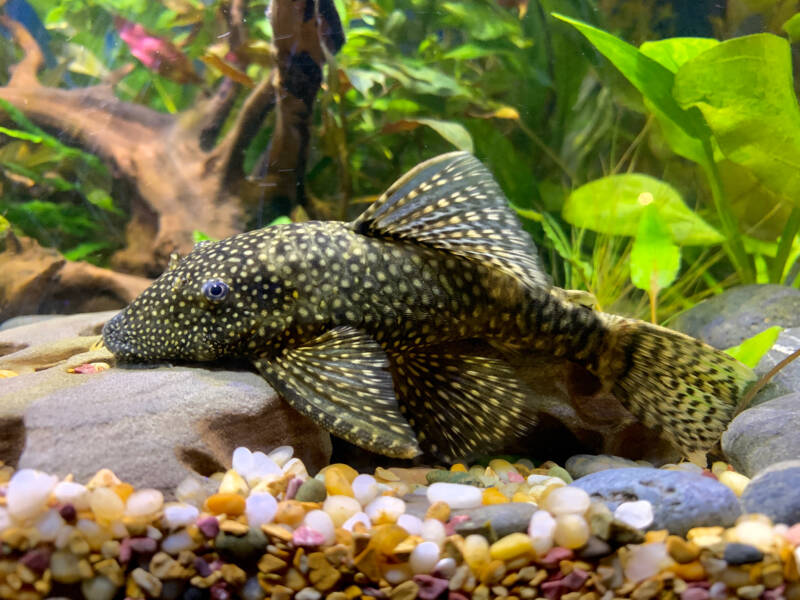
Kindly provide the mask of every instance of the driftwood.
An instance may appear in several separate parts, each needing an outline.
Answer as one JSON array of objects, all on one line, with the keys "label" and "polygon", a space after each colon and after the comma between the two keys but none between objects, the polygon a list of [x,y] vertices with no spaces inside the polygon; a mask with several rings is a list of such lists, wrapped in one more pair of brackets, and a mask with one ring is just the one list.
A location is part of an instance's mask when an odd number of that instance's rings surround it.
[{"label": "driftwood", "polygon": [[[27,239],[9,238],[0,259],[0,321],[23,312],[71,312],[124,306],[144,288],[149,278],[160,274],[172,252],[187,253],[192,247],[194,230],[219,239],[242,231],[258,207],[278,201],[286,210],[305,203],[303,184],[313,103],[320,86],[326,52],[335,53],[344,42],[342,27],[331,0],[272,0],[271,11],[276,66],[266,79],[253,86],[224,136],[219,136],[240,91],[240,85],[225,77],[214,92],[180,114],[168,115],[116,98],[110,83],[75,90],[43,86],[36,77],[44,62],[40,48],[22,25],[3,16],[0,21],[11,31],[24,53],[6,86],[0,88],[0,97],[14,105],[35,123],[96,154],[110,166],[116,177],[129,181],[132,192],[125,247],[111,258],[112,271],[81,263],[73,263]],[[273,139],[251,175],[243,171],[243,153],[274,108],[276,116]],[[246,39],[244,0],[233,0],[226,8],[233,56]]]},{"label": "driftwood", "polygon": [[[312,104],[321,83],[325,49],[334,53],[343,42],[341,24],[329,0],[273,0],[271,10],[277,69],[252,89],[229,130],[218,140],[218,134],[232,107],[240,87],[225,78],[214,93],[180,114],[168,115],[116,98],[109,84],[77,89],[65,89],[43,86],[36,77],[44,58],[35,41],[21,25],[4,17],[2,23],[11,30],[24,52],[8,84],[0,89],[0,98],[7,100],[40,126],[52,130],[94,153],[111,165],[115,174],[130,181],[136,193],[131,202],[131,219],[126,230],[126,247],[112,257],[113,268],[138,275],[155,276],[162,271],[172,251],[185,252],[191,249],[195,229],[217,239],[242,231],[254,203],[282,199],[290,206],[303,203],[303,184]],[[273,107],[277,110],[275,134],[254,178],[248,179],[242,168],[243,153]],[[233,2],[229,10],[233,43],[241,44],[245,36],[241,23],[243,2]]]}]

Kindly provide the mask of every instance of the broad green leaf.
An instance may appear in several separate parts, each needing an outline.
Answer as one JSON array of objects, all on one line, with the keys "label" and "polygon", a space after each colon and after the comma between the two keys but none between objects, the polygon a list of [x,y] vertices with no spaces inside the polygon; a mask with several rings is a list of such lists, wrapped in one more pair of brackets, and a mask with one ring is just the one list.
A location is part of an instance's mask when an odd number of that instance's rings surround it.
[{"label": "broad green leaf", "polygon": [[715,137],[724,156],[733,162],[748,168],[765,187],[796,203],[800,202],[800,116],[793,84],[790,44],[782,38],[769,34],[758,34],[725,41],[690,60],[679,69],[675,79],[675,98],[686,108],[697,107],[703,114]]},{"label": "broad green leaf", "polygon": [[268,226],[288,224],[292,223],[291,217],[283,215],[276,218],[267,225]]},{"label": "broad green leaf", "polygon": [[752,368],[756,367],[762,358],[772,347],[783,330],[780,326],[773,326],[745,340],[738,345],[724,351],[744,364]]},{"label": "broad green leaf", "polygon": [[94,205],[104,210],[118,214],[123,214],[114,204],[112,197],[104,190],[97,188],[93,188],[86,195],[87,200]]},{"label": "broad green leaf", "polygon": [[428,126],[434,130],[445,139],[459,149],[470,152],[474,152],[474,144],[471,136],[464,126],[456,122],[425,118],[413,119],[420,124]]},{"label": "broad green leaf", "polygon": [[97,251],[109,247],[108,242],[85,242],[63,253],[65,258],[72,261],[78,261],[83,259]]},{"label": "broad green leaf", "polygon": [[205,233],[198,230],[194,230],[192,235],[193,237],[193,242],[196,243],[203,241],[218,241],[210,237]]},{"label": "broad green leaf", "polygon": [[11,225],[7,219],[0,214],[0,240],[4,238],[7,232],[11,227]]},{"label": "broad green leaf", "polygon": [[782,26],[783,31],[787,33],[791,42],[796,42],[800,41],[800,13],[797,13],[787,20]]},{"label": "broad green leaf", "polygon": [[710,48],[720,44],[718,40],[711,38],[676,37],[662,40],[645,42],[640,47],[640,52],[656,61],[668,69],[674,74],[684,63]]},{"label": "broad green leaf", "polygon": [[631,280],[636,287],[646,291],[654,296],[660,291],[673,283],[680,269],[680,248],[674,244],[669,230],[660,215],[656,204],[650,203],[644,209],[632,247],[630,259],[630,268]]},{"label": "broad green leaf", "polygon": [[595,231],[614,235],[635,236],[646,205],[650,202],[656,206],[673,239],[680,245],[707,245],[718,244],[724,241],[724,237],[685,204],[676,189],[664,182],[644,174],[624,174],[609,176],[593,181],[574,190],[566,200],[563,210],[563,216],[569,223]]}]

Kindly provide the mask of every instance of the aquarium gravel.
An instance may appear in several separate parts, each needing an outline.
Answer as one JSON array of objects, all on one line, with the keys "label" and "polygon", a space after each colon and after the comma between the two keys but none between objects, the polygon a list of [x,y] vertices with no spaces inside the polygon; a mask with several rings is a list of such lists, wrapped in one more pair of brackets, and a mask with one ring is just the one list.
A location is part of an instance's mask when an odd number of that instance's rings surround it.
[{"label": "aquarium gravel", "polygon": [[[568,484],[569,476],[559,465],[494,459],[487,466],[456,464],[448,470],[424,468],[377,468],[374,473],[360,473],[346,464],[332,464],[312,478],[290,447],[281,447],[268,454],[237,448],[231,468],[208,479],[189,478],[180,484],[169,502],[158,489],[135,489],[104,468],[85,484],[29,469],[0,468],[0,598],[132,598],[353,600],[357,598],[448,600],[503,598],[586,600],[672,598],[695,600],[733,598],[800,599],[800,524],[775,524],[759,513],[744,515],[731,527],[694,527],[684,536],[671,535],[665,530],[645,531],[653,521],[653,506],[645,500],[622,502],[614,512],[579,488]],[[718,462],[704,474],[719,480],[738,493],[744,477]]]}]

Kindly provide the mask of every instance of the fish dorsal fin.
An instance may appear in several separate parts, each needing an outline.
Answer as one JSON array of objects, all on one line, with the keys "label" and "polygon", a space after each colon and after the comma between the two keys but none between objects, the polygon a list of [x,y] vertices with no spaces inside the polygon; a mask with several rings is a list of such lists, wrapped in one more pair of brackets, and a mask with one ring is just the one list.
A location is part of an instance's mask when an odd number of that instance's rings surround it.
[{"label": "fish dorsal fin", "polygon": [[453,152],[436,157],[420,164],[398,180],[351,225],[356,232],[375,237],[384,237],[427,245],[484,264],[488,264],[514,277],[524,285],[531,288],[551,287],[550,280],[541,267],[534,244],[509,206],[505,196],[490,172],[478,159],[466,152]]},{"label": "fish dorsal fin", "polygon": [[466,341],[414,348],[401,352],[389,351],[396,390],[400,398],[401,409],[416,433],[421,448],[426,452],[448,462],[498,451],[526,435],[536,423],[536,415],[531,403],[532,392],[518,377],[511,366],[489,347],[479,342]]},{"label": "fish dorsal fin", "polygon": [[269,383],[296,409],[330,432],[368,450],[395,457],[410,458],[420,454],[414,433],[400,411],[394,389],[387,356],[380,345],[363,332],[349,327],[339,327],[328,331],[296,348],[289,348],[277,356],[260,358],[253,362]]}]

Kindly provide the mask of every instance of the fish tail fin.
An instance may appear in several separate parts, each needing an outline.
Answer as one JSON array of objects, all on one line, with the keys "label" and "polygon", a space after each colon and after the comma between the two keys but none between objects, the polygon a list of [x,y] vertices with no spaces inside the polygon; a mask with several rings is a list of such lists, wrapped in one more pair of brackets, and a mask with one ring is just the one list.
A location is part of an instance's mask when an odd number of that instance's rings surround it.
[{"label": "fish tail fin", "polygon": [[623,405],[648,427],[658,430],[688,457],[694,453],[707,451],[715,444],[737,411],[739,401],[745,390],[755,379],[753,371],[729,355],[687,335],[649,323],[602,313],[601,318],[607,328],[607,336],[602,359],[596,365],[597,374],[611,389]]}]

